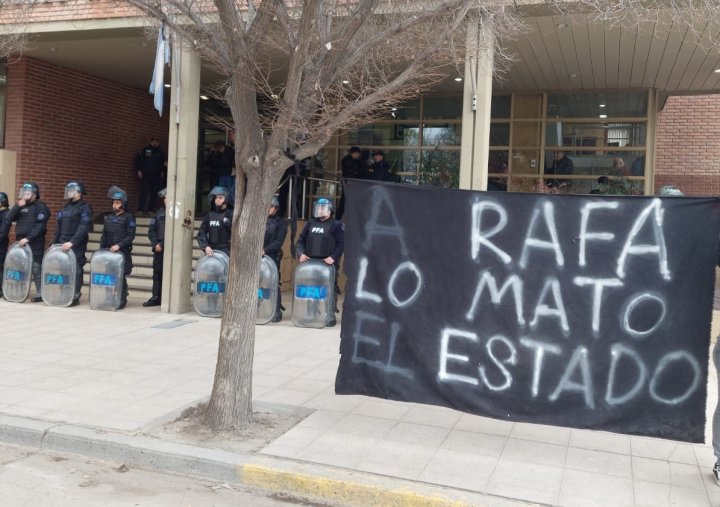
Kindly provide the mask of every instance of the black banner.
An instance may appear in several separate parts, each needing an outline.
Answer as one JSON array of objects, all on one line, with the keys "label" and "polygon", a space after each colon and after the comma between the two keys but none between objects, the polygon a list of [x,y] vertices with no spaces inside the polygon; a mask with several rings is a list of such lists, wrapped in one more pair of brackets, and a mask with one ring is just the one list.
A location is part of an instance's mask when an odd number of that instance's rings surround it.
[{"label": "black banner", "polygon": [[720,200],[713,198],[618,197],[490,193],[352,181],[346,184],[346,272],[348,277],[342,322],[341,358],[335,392],[438,405],[494,418],[702,442],[704,434],[707,366],[720,215]]}]

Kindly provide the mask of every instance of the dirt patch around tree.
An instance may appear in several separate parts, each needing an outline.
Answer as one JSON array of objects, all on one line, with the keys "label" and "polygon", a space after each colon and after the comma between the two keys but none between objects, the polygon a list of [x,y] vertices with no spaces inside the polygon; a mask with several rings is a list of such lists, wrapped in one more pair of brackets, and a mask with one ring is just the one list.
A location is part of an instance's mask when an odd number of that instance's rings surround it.
[{"label": "dirt patch around tree", "polygon": [[207,403],[204,402],[184,410],[179,417],[167,422],[161,423],[156,426],[145,431],[146,435],[169,441],[242,453],[250,453],[258,451],[288,431],[310,414],[312,410],[288,410],[283,407],[260,406],[256,407],[251,424],[242,430],[230,432],[214,432],[202,423]]}]

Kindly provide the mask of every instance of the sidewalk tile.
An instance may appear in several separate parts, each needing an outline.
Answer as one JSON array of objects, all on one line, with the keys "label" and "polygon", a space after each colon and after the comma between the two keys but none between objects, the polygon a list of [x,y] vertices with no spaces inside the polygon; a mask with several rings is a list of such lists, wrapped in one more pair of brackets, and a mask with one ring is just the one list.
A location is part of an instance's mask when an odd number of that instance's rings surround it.
[{"label": "sidewalk tile", "polygon": [[500,420],[469,414],[463,414],[455,425],[454,429],[500,436],[509,436],[515,424],[514,422]]},{"label": "sidewalk tile", "polygon": [[607,475],[612,475],[631,479],[632,475],[631,456],[584,449],[580,449],[569,447],[567,453],[566,469],[570,469]]},{"label": "sidewalk tile", "polygon": [[320,394],[302,405],[309,408],[332,410],[343,412],[349,412],[353,410],[367,398],[361,396],[349,395]]},{"label": "sidewalk tile", "polygon": [[451,428],[457,423],[462,413],[447,408],[424,405],[413,405],[410,409],[402,418],[403,422],[416,423]]},{"label": "sidewalk tile", "polygon": [[632,455],[642,457],[664,460],[669,460],[670,455],[673,453],[678,443],[673,441],[645,437],[631,436],[631,443]]},{"label": "sidewalk tile", "polygon": [[536,463],[530,463],[523,461],[501,457],[490,479],[490,484],[503,484],[507,486],[517,486],[524,489],[528,489],[550,494],[552,498],[551,503],[557,500],[559,494],[563,476],[563,471],[562,467],[549,466]]},{"label": "sidewalk tile", "polygon": [[422,481],[481,492],[485,491],[490,478],[497,463],[497,457],[484,456],[471,453],[457,452],[440,448],[430,460],[418,478]]},{"label": "sidewalk tile", "polygon": [[680,486],[688,488],[695,488],[700,489],[704,487],[703,481],[699,467],[696,465],[689,465],[670,462],[670,484],[674,486]]},{"label": "sidewalk tile", "polygon": [[440,446],[450,432],[449,428],[444,428],[404,422],[400,421],[382,438],[397,442],[415,444],[435,448]]},{"label": "sidewalk tile", "polygon": [[703,488],[699,489],[672,485],[670,489],[669,502],[671,506],[696,507],[712,507],[706,491]]},{"label": "sidewalk tile", "polygon": [[351,435],[359,435],[373,438],[382,439],[392,428],[396,423],[395,421],[376,417],[367,417],[351,413],[338,421],[332,428],[332,432],[345,433]]},{"label": "sidewalk tile", "polygon": [[645,458],[634,456],[632,458],[632,470],[635,483],[642,482],[646,482],[670,484],[670,466],[668,462],[649,458]]},{"label": "sidewalk tile", "polygon": [[353,414],[364,415],[374,417],[378,417],[395,420],[399,420],[406,415],[413,405],[409,403],[406,403],[372,398],[364,401],[353,410]]},{"label": "sidewalk tile", "polygon": [[510,434],[511,437],[515,438],[555,444],[567,445],[569,443],[571,428],[558,427],[543,425],[524,423],[515,423]]},{"label": "sidewalk tile", "polygon": [[272,403],[276,403],[288,405],[302,405],[311,400],[317,395],[311,392],[291,389],[280,387],[263,395],[261,399],[265,402]]},{"label": "sidewalk tile", "polygon": [[504,437],[467,432],[464,431],[452,430],[448,435],[441,445],[441,449],[462,452],[476,453],[480,455],[495,457],[500,457],[504,446],[507,439]]},{"label": "sidewalk tile", "polygon": [[514,460],[520,462],[529,463],[559,467],[563,467],[566,460],[567,447],[559,445],[509,438],[502,452],[502,458],[508,460]]},{"label": "sidewalk tile", "polygon": [[377,443],[377,439],[355,435],[350,435],[339,433],[326,433],[309,445],[298,454],[295,458],[323,464],[353,468],[360,462]]},{"label": "sidewalk tile", "polygon": [[380,441],[373,446],[356,465],[359,470],[385,475],[394,476],[409,479],[417,479],[435,453],[434,448],[404,443],[385,441]]},{"label": "sidewalk tile", "polygon": [[570,435],[569,445],[572,447],[595,450],[618,453],[619,454],[631,454],[631,445],[630,436],[599,431],[572,429]]},{"label": "sidewalk tile", "polygon": [[566,469],[562,481],[559,502],[560,506],[574,507],[588,505],[601,505],[618,507],[633,506],[634,502],[633,484],[631,479],[581,471]]},{"label": "sidewalk tile", "polygon": [[319,428],[307,427],[295,427],[272,442],[261,450],[260,453],[272,455],[281,457],[294,458],[307,447],[324,434],[324,430]]},{"label": "sidewalk tile", "polygon": [[669,461],[679,463],[689,464],[693,465],[697,465],[697,462],[692,445],[679,443],[676,447],[671,453],[669,457]]},{"label": "sidewalk tile", "polygon": [[299,427],[315,428],[316,429],[327,430],[334,426],[338,421],[345,417],[345,413],[325,410],[316,410],[296,425]]},{"label": "sidewalk tile", "polygon": [[636,478],[634,482],[634,491],[635,507],[670,507],[670,486],[667,484],[662,484],[658,482],[647,482]]}]

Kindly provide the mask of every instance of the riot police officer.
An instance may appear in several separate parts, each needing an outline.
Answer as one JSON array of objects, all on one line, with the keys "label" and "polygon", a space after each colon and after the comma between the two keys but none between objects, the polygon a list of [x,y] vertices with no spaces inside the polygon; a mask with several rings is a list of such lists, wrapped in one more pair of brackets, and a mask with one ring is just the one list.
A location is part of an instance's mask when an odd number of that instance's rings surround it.
[{"label": "riot police officer", "polygon": [[41,271],[42,261],[45,249],[45,238],[50,212],[49,208],[40,200],[40,191],[37,184],[30,182],[25,182],[20,189],[17,203],[8,212],[0,229],[0,238],[7,237],[11,224],[16,221],[15,233],[17,241],[23,246],[28,244],[33,254],[32,275],[36,290],[35,296],[30,301],[35,302],[41,302]]},{"label": "riot police officer", "polygon": [[[4,263],[8,248],[9,245],[7,233],[4,235],[0,234],[0,275],[1,277],[4,269]],[[2,229],[2,225],[9,210],[9,203],[7,194],[4,192],[0,192],[0,229]],[[0,280],[0,298],[2,298],[2,280]]]},{"label": "riot police officer", "polygon": [[[298,257],[300,263],[313,259],[321,259],[328,265],[333,266],[335,271],[335,288],[336,302],[338,293],[337,278],[340,262],[344,249],[344,227],[341,221],[332,218],[333,204],[328,198],[318,198],[315,203],[313,209],[313,218],[306,223],[300,235],[296,246]],[[326,326],[330,327],[336,325],[335,316],[329,316]]]},{"label": "riot police officer", "polygon": [[124,258],[124,271],[121,302],[117,309],[123,309],[127,303],[128,290],[126,277],[131,273],[133,267],[131,254],[133,241],[135,237],[136,227],[135,217],[127,211],[128,201],[126,192],[117,186],[111,186],[108,192],[108,196],[112,201],[112,211],[104,213],[104,225],[99,248],[108,248],[113,252],[120,252]]},{"label": "riot police officer", "polygon": [[[278,196],[273,196],[268,211],[268,216],[266,224],[263,247],[263,255],[266,255],[273,259],[280,274],[280,265],[283,254],[282,248],[287,232],[287,222],[280,216],[279,211],[280,204]],[[279,322],[282,318],[282,311],[280,286],[278,287],[276,311],[270,322]]]},{"label": "riot police officer", "polygon": [[229,193],[225,187],[216,186],[211,191],[209,196],[211,200],[211,210],[203,220],[200,227],[196,238],[200,247],[206,255],[213,255],[213,250],[220,250],[229,256],[231,235],[233,210],[228,201]]},{"label": "riot police officer", "polygon": [[87,260],[85,256],[89,233],[92,227],[92,210],[89,204],[83,200],[83,195],[86,195],[85,185],[78,181],[71,181],[65,186],[64,197],[67,201],[66,205],[57,213],[57,226],[53,240],[54,244],[61,243],[63,251],[73,250],[77,264],[75,294],[70,306],[75,306],[79,304],[83,279],[83,268]]},{"label": "riot police officer", "polygon": [[149,222],[148,237],[150,241],[153,254],[153,276],[152,295],[150,299],[143,303],[142,307],[148,307],[159,306],[161,302],[162,279],[164,251],[164,241],[166,209],[167,188],[162,188],[157,195],[163,201],[163,205]]}]

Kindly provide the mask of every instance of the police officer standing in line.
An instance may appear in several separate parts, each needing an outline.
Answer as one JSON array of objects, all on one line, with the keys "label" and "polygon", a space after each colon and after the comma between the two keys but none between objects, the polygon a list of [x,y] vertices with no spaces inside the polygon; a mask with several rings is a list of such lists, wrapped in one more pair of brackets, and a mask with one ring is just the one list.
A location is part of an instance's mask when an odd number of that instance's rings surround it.
[{"label": "police officer standing in line", "polygon": [[163,185],[163,180],[167,158],[160,148],[160,139],[156,136],[152,136],[149,145],[142,149],[136,158],[135,163],[138,178],[140,179],[140,188],[138,208],[138,213],[145,213],[151,210],[155,195]]},{"label": "police officer standing in line", "polygon": [[21,186],[17,203],[11,208],[6,216],[0,229],[0,238],[6,237],[12,223],[16,222],[15,235],[21,246],[29,245],[33,254],[32,275],[36,290],[35,296],[30,301],[35,302],[41,302],[41,267],[45,249],[45,236],[50,213],[49,208],[40,200],[40,192],[37,183],[27,182]]},{"label": "police officer standing in line", "polygon": [[[322,259],[326,264],[334,267],[335,275],[335,301],[336,307],[338,293],[337,278],[340,262],[344,249],[344,227],[342,222],[332,218],[332,202],[327,198],[318,198],[314,205],[312,219],[306,223],[298,239],[297,246],[298,259],[300,263],[306,262],[311,259]],[[328,315],[327,328],[336,325],[335,315]]]},{"label": "police officer standing in line", "polygon": [[[9,244],[7,232],[5,235],[0,234],[0,277],[3,277],[4,263]],[[2,229],[2,225],[6,216],[7,216],[9,208],[9,202],[7,194],[4,192],[0,192],[0,230]],[[2,279],[0,279],[0,299],[3,295],[2,290]]]},{"label": "police officer standing in line", "polygon": [[164,243],[167,189],[163,188],[157,194],[164,204],[156,213],[154,217],[150,220],[148,232],[148,237],[151,243],[153,255],[153,276],[152,295],[150,299],[143,303],[142,307],[152,307],[161,305],[162,275],[163,271]]},{"label": "police officer standing in line", "polygon": [[53,244],[62,244],[62,249],[66,252],[72,248],[75,255],[77,264],[75,294],[70,306],[75,306],[79,304],[83,279],[83,268],[87,260],[85,256],[92,219],[92,210],[89,204],[83,200],[86,190],[83,182],[71,181],[65,186],[64,197],[67,201],[66,205],[57,213],[57,226],[53,240]]},{"label": "police officer standing in line", "polygon": [[108,248],[113,252],[120,252],[124,258],[124,271],[121,301],[118,309],[122,309],[126,306],[128,293],[127,276],[132,272],[132,243],[135,237],[136,227],[135,217],[127,209],[128,202],[126,192],[116,186],[111,186],[108,192],[108,196],[112,201],[112,211],[105,213],[103,231],[100,242],[100,248]]},{"label": "police officer standing in line", "polygon": [[211,200],[211,210],[203,220],[200,227],[196,238],[200,247],[206,255],[213,255],[214,250],[220,250],[229,256],[231,235],[233,210],[228,201],[229,192],[225,187],[216,186],[211,191],[209,196]]},{"label": "police officer standing in line", "polygon": [[[273,196],[268,211],[268,216],[266,224],[263,247],[263,255],[266,255],[273,259],[280,274],[280,265],[283,254],[282,248],[287,232],[287,222],[280,216],[279,211],[280,204],[278,196]],[[281,282],[278,282],[277,301],[276,310],[270,322],[279,322],[282,318],[282,314],[281,293],[280,288]]]}]

